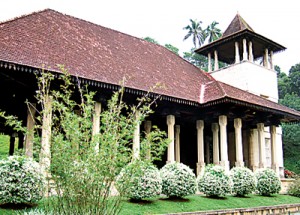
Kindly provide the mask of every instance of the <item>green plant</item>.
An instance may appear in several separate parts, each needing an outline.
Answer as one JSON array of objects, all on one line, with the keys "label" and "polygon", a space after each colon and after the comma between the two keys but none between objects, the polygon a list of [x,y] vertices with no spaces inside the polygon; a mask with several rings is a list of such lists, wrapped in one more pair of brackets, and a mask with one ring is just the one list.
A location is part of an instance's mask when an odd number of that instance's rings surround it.
[{"label": "green plant", "polygon": [[235,167],[230,170],[230,175],[232,182],[232,192],[238,196],[244,196],[248,194],[250,194],[255,191],[256,187],[256,180],[253,172],[249,169],[245,167]]},{"label": "green plant", "polygon": [[[135,200],[139,200],[154,197],[161,194],[162,186],[162,180],[158,169],[148,162],[145,162],[138,160],[132,162],[122,169],[122,170],[117,178],[116,184],[117,190],[124,190],[125,195],[129,198]],[[128,187],[124,187],[125,184]]]},{"label": "green plant", "polygon": [[193,194],[196,192],[197,185],[196,184],[196,179],[195,175],[191,169],[187,166],[181,163],[175,162],[173,163],[169,163],[164,166],[160,171],[162,179],[162,193],[169,197],[182,197]]},{"label": "green plant", "polygon": [[288,190],[288,194],[293,196],[300,197],[300,178],[298,178],[292,183],[294,184],[291,184]]},{"label": "green plant", "polygon": [[0,203],[3,204],[12,203],[16,204],[23,203],[35,203],[42,198],[42,191],[44,187],[45,180],[43,176],[39,170],[39,164],[34,161],[30,158],[22,156],[11,156],[6,159],[0,160]]},{"label": "green plant", "polygon": [[274,170],[270,169],[263,169],[256,172],[255,171],[255,175],[257,182],[257,192],[261,195],[266,196],[270,196],[270,195],[279,193],[279,192],[281,188],[281,182],[279,178],[276,174]]},{"label": "green plant", "polygon": [[203,175],[199,175],[197,179],[198,183],[198,187],[199,191],[204,193],[205,195],[214,197],[222,197],[228,194],[230,194],[231,190],[231,181],[229,175],[226,174],[224,168],[220,166],[208,166],[205,170]]}]

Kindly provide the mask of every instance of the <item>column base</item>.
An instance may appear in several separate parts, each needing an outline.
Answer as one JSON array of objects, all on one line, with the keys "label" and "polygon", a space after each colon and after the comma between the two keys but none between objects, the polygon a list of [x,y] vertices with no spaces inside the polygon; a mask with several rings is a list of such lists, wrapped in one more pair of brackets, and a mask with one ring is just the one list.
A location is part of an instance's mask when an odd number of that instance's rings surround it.
[{"label": "column base", "polygon": [[229,165],[229,161],[220,161],[220,166],[223,166],[225,170],[225,172],[229,172],[230,166]]},{"label": "column base", "polygon": [[196,168],[197,176],[200,174],[203,174],[205,169],[205,163],[203,162],[198,163],[196,164],[197,170]]},{"label": "column base", "polygon": [[271,167],[276,173],[278,176],[279,177],[280,176],[279,165],[277,164],[272,164]]},{"label": "column base", "polygon": [[259,168],[262,169],[266,168],[265,163],[259,163]]},{"label": "column base", "polygon": [[220,165],[220,162],[215,162],[212,164],[216,165]]},{"label": "column base", "polygon": [[175,163],[177,161],[166,161],[166,164],[171,163]]},{"label": "column base", "polygon": [[254,165],[252,166],[251,167],[252,171],[254,172],[259,169],[258,166],[259,165]]},{"label": "column base", "polygon": [[244,167],[244,162],[242,161],[236,161],[235,163],[235,167]]}]

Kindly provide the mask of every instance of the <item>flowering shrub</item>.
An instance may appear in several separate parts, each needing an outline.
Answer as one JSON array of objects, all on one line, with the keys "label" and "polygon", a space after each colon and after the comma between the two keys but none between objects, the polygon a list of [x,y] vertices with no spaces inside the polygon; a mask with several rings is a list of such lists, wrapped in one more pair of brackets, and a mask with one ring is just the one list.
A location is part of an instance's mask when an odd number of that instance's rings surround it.
[{"label": "flowering shrub", "polygon": [[139,200],[156,196],[161,194],[162,186],[162,180],[159,173],[159,170],[151,164],[140,161],[136,161],[129,164],[124,168],[122,170],[117,178],[116,185],[119,192],[124,192],[125,196],[131,199],[135,200]]},{"label": "flowering shrub", "polygon": [[198,187],[199,191],[204,193],[205,195],[210,196],[225,196],[225,195],[230,193],[231,191],[231,182],[230,178],[225,172],[224,168],[220,166],[213,166],[206,168],[203,175],[199,175],[197,179],[198,183]]},{"label": "flowering shrub", "polygon": [[39,164],[31,159],[23,156],[11,156],[4,160],[0,160],[0,204],[11,203],[34,203],[41,199],[42,197],[44,185],[44,180],[43,176],[39,170]]},{"label": "flowering shrub", "polygon": [[285,178],[296,178],[296,173],[295,173],[292,171],[286,169],[285,168],[284,173]]},{"label": "flowering shrub", "polygon": [[269,196],[272,194],[278,194],[281,188],[281,182],[274,170],[270,169],[264,169],[262,170],[258,170],[255,174],[255,176],[257,180],[257,191],[260,195]]},{"label": "flowering shrub", "polygon": [[300,178],[296,179],[293,183],[294,184],[291,184],[288,190],[288,194],[293,196],[300,197]]},{"label": "flowering shrub", "polygon": [[236,194],[238,196],[244,196],[251,193],[255,191],[256,187],[256,180],[253,172],[249,169],[245,167],[234,167],[236,168],[232,168],[230,172],[230,176],[232,181],[232,192]]},{"label": "flowering shrub", "polygon": [[174,162],[176,163],[169,163],[167,164],[160,170],[162,179],[162,193],[169,197],[183,197],[188,195],[195,194],[197,188],[195,175],[191,169],[187,166],[181,163],[180,163]]}]

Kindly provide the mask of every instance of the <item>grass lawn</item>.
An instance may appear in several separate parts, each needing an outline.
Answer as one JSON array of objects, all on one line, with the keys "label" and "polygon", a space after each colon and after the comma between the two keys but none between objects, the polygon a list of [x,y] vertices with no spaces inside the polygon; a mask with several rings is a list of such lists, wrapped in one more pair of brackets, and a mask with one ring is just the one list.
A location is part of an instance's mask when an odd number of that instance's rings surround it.
[{"label": "grass lawn", "polygon": [[9,148],[9,136],[7,135],[0,135],[0,159],[2,159],[8,156]]},{"label": "grass lawn", "polygon": [[[251,195],[244,198],[240,198],[231,196],[225,197],[227,198],[215,199],[210,198],[200,195],[193,195],[182,199],[176,200],[172,200],[165,198],[155,199],[151,199],[137,203],[135,203],[125,200],[122,202],[124,203],[120,214],[123,215],[162,214],[166,213],[185,212],[200,211],[211,210],[226,209],[243,208],[247,208],[263,206],[271,206],[283,204],[289,204],[300,203],[300,198],[295,197],[286,195],[277,195],[270,197],[265,197],[257,195]],[[0,209],[0,214],[16,214],[25,210]]]}]

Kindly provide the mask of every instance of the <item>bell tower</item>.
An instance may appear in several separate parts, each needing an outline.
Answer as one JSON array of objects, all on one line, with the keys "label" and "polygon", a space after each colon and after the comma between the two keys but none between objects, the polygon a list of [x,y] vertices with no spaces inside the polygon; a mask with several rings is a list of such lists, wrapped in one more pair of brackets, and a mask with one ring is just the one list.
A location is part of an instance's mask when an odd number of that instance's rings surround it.
[{"label": "bell tower", "polygon": [[[285,50],[286,48],[279,44],[255,32],[245,20],[238,14],[237,14],[223,34],[221,38],[211,43],[196,50],[197,53],[208,57],[208,72],[217,80],[231,85],[278,103],[277,73],[274,70],[273,55],[278,52]],[[226,66],[223,69],[218,66],[219,61],[224,62]],[[211,61],[214,57],[214,65],[212,68]]]}]

